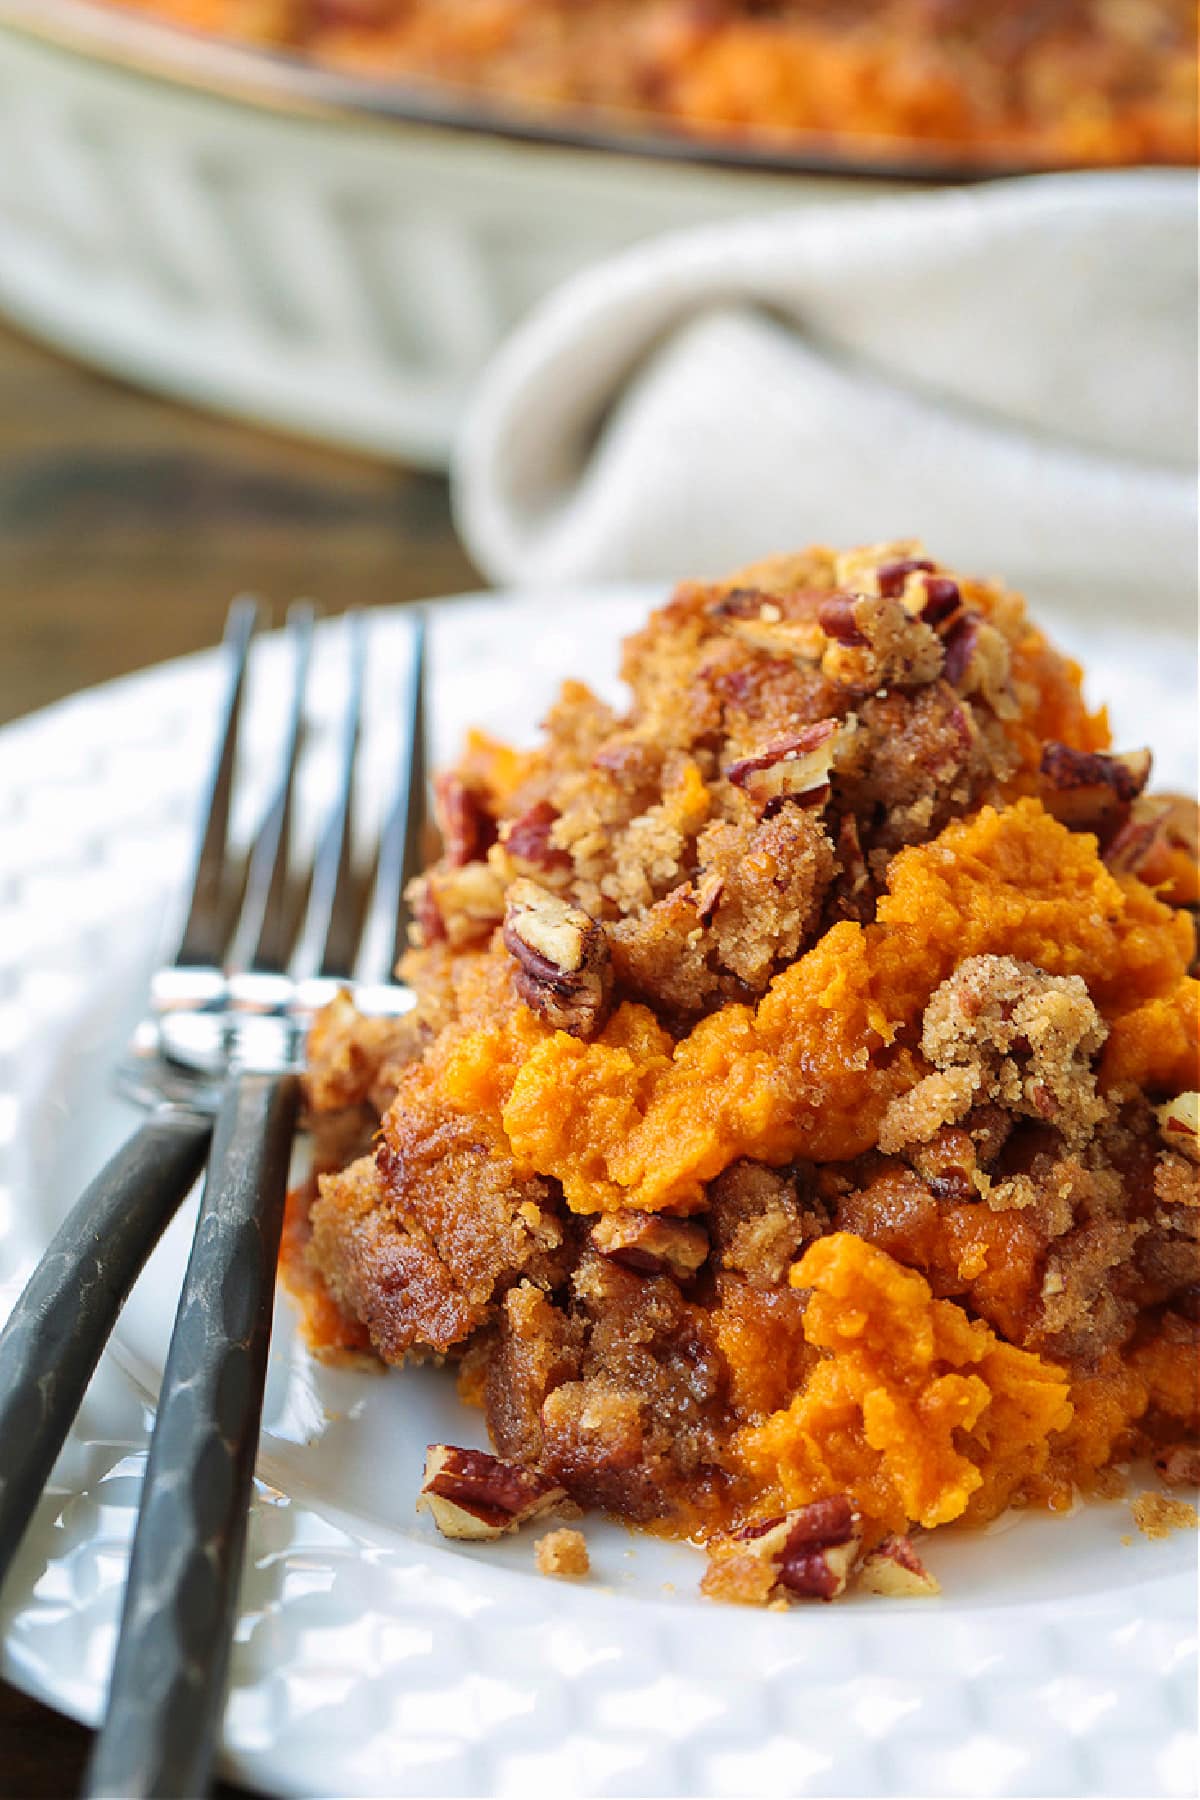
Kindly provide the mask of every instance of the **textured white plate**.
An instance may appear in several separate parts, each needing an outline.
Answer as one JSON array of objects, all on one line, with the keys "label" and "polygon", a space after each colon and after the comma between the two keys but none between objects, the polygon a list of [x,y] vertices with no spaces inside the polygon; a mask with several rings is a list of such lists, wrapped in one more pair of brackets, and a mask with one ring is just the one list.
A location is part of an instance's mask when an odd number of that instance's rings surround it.
[{"label": "textured white plate", "polygon": [[[585,1586],[550,1582],[533,1574],[531,1537],[476,1551],[446,1546],[412,1510],[424,1444],[432,1437],[483,1442],[480,1419],[459,1407],[449,1375],[420,1369],[386,1378],[316,1369],[295,1341],[288,1304],[279,1305],[226,1733],[226,1768],[257,1785],[290,1793],[487,1795],[1186,1794],[1195,1789],[1195,1536],[1151,1544],[1134,1533],[1125,1504],[1087,1505],[1068,1520],[1023,1516],[983,1534],[938,1534],[929,1557],[946,1587],[941,1602],[858,1601],[779,1616],[712,1608],[697,1599],[698,1555],[588,1521],[595,1575]],[[0,1315],[58,1218],[133,1121],[108,1092],[107,1077],[182,880],[218,682],[214,659],[198,656],[81,696],[0,734]],[[0,1604],[4,1674],[72,1714],[94,1720],[102,1701],[154,1395],[191,1226],[190,1208],[170,1230],[132,1298]],[[543,599],[471,599],[437,610],[433,628],[435,751],[447,757],[469,721],[524,737],[565,672],[613,687],[618,635],[644,614],[646,595],[614,590]],[[1094,628],[1086,633],[1094,694],[1114,697],[1118,737],[1132,743],[1152,719],[1163,782],[1188,783],[1194,718],[1186,643]],[[367,808],[382,801],[396,745],[388,704],[407,660],[407,621],[387,612],[373,617]],[[265,777],[281,700],[279,643],[267,639],[256,654],[249,754]],[[330,624],[305,789],[308,810],[319,802],[341,668],[337,623]]]}]

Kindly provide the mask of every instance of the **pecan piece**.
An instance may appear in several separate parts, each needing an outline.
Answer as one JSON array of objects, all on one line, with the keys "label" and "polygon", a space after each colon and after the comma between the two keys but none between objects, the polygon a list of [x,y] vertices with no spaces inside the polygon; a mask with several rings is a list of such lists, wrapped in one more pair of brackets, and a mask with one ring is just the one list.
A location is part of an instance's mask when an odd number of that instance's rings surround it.
[{"label": "pecan piece", "polygon": [[940,1585],[921,1561],[907,1535],[889,1535],[863,1559],[857,1585],[869,1592],[894,1597],[934,1596],[940,1593]]},{"label": "pecan piece", "polygon": [[1129,817],[1110,839],[1102,854],[1105,862],[1114,873],[1135,873],[1151,884],[1157,884],[1169,875],[1171,853],[1180,852],[1193,867],[1200,858],[1200,818],[1195,799],[1179,794],[1142,795],[1133,800]]},{"label": "pecan piece", "polygon": [[440,1444],[428,1445],[422,1486],[416,1509],[430,1511],[437,1529],[447,1538],[493,1540],[562,1504],[567,1498],[564,1488],[521,1464],[505,1461],[489,1453]]},{"label": "pecan piece", "polygon": [[933,562],[920,558],[905,558],[881,565],[875,572],[879,594],[884,597],[899,599],[910,616],[936,628],[945,627],[962,608],[962,595],[958,584],[953,578],[937,574]]},{"label": "pecan piece", "polygon": [[406,888],[404,897],[409,906],[412,922],[409,928],[410,941],[419,947],[445,940],[448,935],[428,876],[420,876],[411,881]]},{"label": "pecan piece", "polygon": [[570,855],[552,843],[552,829],[560,815],[549,801],[540,801],[513,820],[504,825],[501,832],[502,847],[514,864],[542,872],[567,871],[572,867]]},{"label": "pecan piece", "polygon": [[917,607],[916,616],[925,623],[935,627],[946,625],[958,612],[962,604],[961,591],[956,581],[948,577],[929,575],[924,579],[924,601]]},{"label": "pecan piece", "polygon": [[710,609],[711,617],[726,621],[732,634],[756,649],[775,656],[788,656],[805,662],[820,659],[824,643],[823,633],[812,617],[789,615],[779,597],[754,588],[735,588],[724,594]]},{"label": "pecan piece", "polygon": [[664,751],[659,746],[627,736],[620,736],[605,743],[592,755],[592,766],[605,772],[628,788],[652,784],[660,775]]},{"label": "pecan piece", "polygon": [[589,1037],[601,1026],[608,1007],[612,984],[610,951],[604,929],[589,915],[529,879],[520,878],[508,890],[503,938],[517,966],[513,982],[520,997],[550,1025],[579,1037]]},{"label": "pecan piece", "polygon": [[945,648],[944,676],[954,689],[964,695],[978,693],[1000,718],[1016,717],[1020,709],[1010,686],[1011,655],[1008,643],[1003,634],[974,611],[966,610],[954,615],[944,636]]},{"label": "pecan piece", "polygon": [[775,741],[756,754],[733,762],[725,772],[730,783],[744,791],[762,818],[771,818],[788,800],[807,807],[822,805],[832,791],[830,779],[841,737],[854,731],[854,719],[827,718],[811,724],[793,736]]},{"label": "pecan piece", "polygon": [[879,565],[876,571],[876,578],[880,594],[889,597],[901,597],[906,587],[909,575],[918,572],[933,572],[935,566],[930,560],[919,558],[902,558]]},{"label": "pecan piece", "polygon": [[703,870],[698,872],[698,876],[694,890],[694,902],[697,915],[701,923],[705,925],[709,924],[714,916],[723,896],[725,887],[725,878],[716,870]]},{"label": "pecan piece", "polygon": [[818,616],[828,638],[821,666],[824,676],[839,687],[866,692],[888,686],[919,687],[936,679],[941,672],[944,659],[942,643],[937,633],[909,608],[905,600],[880,594],[837,593],[826,598]]},{"label": "pecan piece", "polygon": [[1171,1149],[1181,1153],[1193,1162],[1200,1162],[1200,1092],[1184,1092],[1156,1109],[1160,1134],[1165,1144]]},{"label": "pecan piece", "polygon": [[762,590],[751,587],[736,587],[728,590],[709,608],[710,616],[723,619],[754,620],[760,619],[768,623],[778,623],[783,617],[782,608],[774,597]]},{"label": "pecan piece", "polygon": [[443,842],[445,861],[452,867],[460,867],[483,858],[496,836],[496,824],[485,808],[479,791],[455,772],[441,772],[434,778],[434,809]]},{"label": "pecan piece", "polygon": [[830,1601],[843,1594],[858,1557],[861,1541],[860,1519],[848,1494],[824,1498],[779,1516],[747,1525],[710,1548],[710,1564],[701,1583],[702,1592],[712,1598],[762,1604],[791,1597]]},{"label": "pecan piece", "polygon": [[[408,896],[422,930],[422,940],[427,943],[440,934],[455,948],[476,942],[489,935],[504,916],[504,889],[501,877],[487,862],[471,862],[459,867],[436,866],[408,888]],[[428,929],[435,920],[438,924],[432,932]]]},{"label": "pecan piece", "polygon": [[1133,802],[1145,786],[1151,767],[1151,752],[1146,748],[1122,755],[1081,751],[1055,741],[1044,744],[1039,770],[1044,804],[1061,822],[1074,829],[1092,830],[1109,838],[1128,820]]},{"label": "pecan piece", "polygon": [[866,644],[867,638],[856,617],[856,611],[860,595],[839,592],[830,595],[821,605],[818,614],[818,621],[823,631],[827,636],[844,645],[861,646]]},{"label": "pecan piece", "polygon": [[703,1225],[692,1221],[629,1209],[603,1215],[591,1232],[591,1243],[601,1255],[637,1273],[648,1274],[670,1273],[682,1280],[694,1275],[706,1259],[709,1249],[708,1235]]}]

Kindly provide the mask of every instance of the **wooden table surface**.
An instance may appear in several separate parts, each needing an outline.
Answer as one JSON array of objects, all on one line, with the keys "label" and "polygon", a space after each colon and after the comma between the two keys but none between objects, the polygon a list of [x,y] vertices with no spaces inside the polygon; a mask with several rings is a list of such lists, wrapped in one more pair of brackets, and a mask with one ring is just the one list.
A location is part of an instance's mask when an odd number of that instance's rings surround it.
[{"label": "wooden table surface", "polygon": [[[329,611],[458,591],[480,583],[453,533],[445,481],[258,432],[149,397],[66,362],[0,325],[0,724],[78,689],[213,643],[233,593],[252,590],[270,604],[277,618],[296,595],[311,596]],[[90,1736],[84,1730],[0,1683],[0,1800],[57,1800],[77,1790]]]}]

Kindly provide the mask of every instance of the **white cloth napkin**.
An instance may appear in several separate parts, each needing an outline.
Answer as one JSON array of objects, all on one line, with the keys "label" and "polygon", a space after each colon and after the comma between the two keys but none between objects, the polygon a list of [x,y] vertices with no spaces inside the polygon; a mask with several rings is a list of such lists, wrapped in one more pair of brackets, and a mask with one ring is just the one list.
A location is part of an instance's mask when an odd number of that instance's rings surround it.
[{"label": "white cloth napkin", "polygon": [[458,523],[474,559],[495,581],[523,583],[716,574],[750,559],[815,540],[844,544],[920,535],[938,557],[977,573],[999,573],[1039,598],[1193,625],[1196,575],[1196,191],[1191,171],[1134,172],[1021,179],[688,229],[639,246],[567,282],[522,325],[486,371],[461,434],[454,475]]}]

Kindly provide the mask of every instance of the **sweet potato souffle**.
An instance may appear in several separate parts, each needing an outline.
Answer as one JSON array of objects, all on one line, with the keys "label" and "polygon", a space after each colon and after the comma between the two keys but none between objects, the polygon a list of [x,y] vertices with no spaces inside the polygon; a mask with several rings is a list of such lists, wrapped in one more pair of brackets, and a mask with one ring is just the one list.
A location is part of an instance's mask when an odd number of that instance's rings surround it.
[{"label": "sweet potato souffle", "polygon": [[1129,1459],[1149,1455],[1168,1485],[1196,1481],[1199,1293],[1195,803],[1148,792],[1149,753],[1111,750],[1106,718],[1083,702],[1079,669],[1051,646],[1012,591],[944,568],[911,542],[838,553],[821,548],[767,561],[718,584],[685,583],[623,647],[629,709],[617,714],[579,683],[567,683],[531,751],[476,736],[435,788],[443,849],[411,895],[418,926],[402,969],[418,1000],[402,1021],[363,1018],[344,997],[315,1024],[307,1086],[318,1173],[291,1205],[284,1268],[314,1352],[389,1364],[452,1358],[465,1401],[482,1409],[495,1454],[431,1445],[421,1499],[448,1534],[491,1537],[541,1515],[589,1509],[707,1546],[706,1594],[751,1603],[833,1598],[855,1583],[879,1592],[934,1592],[921,1535],[954,1522],[978,1526],[1010,1507],[1070,1508],[1077,1491],[1112,1493]]},{"label": "sweet potato souffle", "polygon": [[195,29],[314,59],[341,71],[422,87],[432,100],[504,101],[537,119],[621,129],[667,128],[701,142],[747,144],[775,153],[864,153],[878,162],[949,162],[957,166],[1057,167],[1196,161],[1196,23],[1187,0],[634,0],[303,0],[110,0]]}]

